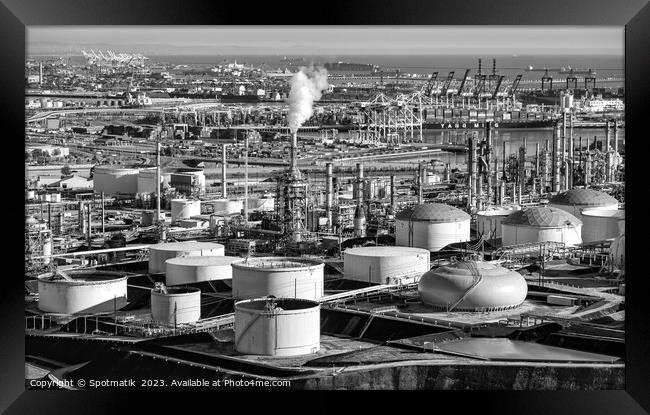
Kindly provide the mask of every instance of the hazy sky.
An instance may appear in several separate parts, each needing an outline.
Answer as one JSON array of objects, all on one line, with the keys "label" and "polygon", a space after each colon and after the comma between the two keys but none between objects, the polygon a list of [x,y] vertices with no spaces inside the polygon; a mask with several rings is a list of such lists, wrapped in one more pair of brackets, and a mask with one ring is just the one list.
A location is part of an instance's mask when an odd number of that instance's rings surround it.
[{"label": "hazy sky", "polygon": [[406,54],[515,54],[586,55],[591,54],[624,55],[624,28],[620,26],[403,26],[116,26],[29,26],[27,30],[27,52],[31,54],[59,53],[64,51],[79,52],[83,49],[111,49],[117,52],[139,52],[152,55],[176,54],[207,55],[217,54],[266,55],[294,55],[307,54],[311,55]]}]

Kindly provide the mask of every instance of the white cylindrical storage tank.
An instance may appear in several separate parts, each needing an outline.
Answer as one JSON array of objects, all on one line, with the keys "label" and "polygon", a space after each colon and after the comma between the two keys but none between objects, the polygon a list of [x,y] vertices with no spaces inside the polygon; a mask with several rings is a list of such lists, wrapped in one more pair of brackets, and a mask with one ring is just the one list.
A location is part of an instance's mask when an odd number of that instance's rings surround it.
[{"label": "white cylindrical storage tank", "polygon": [[374,247],[349,248],[344,251],[344,278],[354,280],[380,284],[389,284],[415,282],[429,269],[430,253],[427,249],[395,246],[380,246]]},{"label": "white cylindrical storage tank", "polygon": [[[586,189],[576,188],[567,191],[561,192],[551,198],[549,202],[548,206],[565,210],[580,220],[584,222],[582,212],[586,210],[618,210],[618,200],[604,192],[591,189]],[[584,225],[581,236],[583,240],[586,238]]]},{"label": "white cylindrical storage tank", "polygon": [[445,204],[433,203],[431,204],[424,204],[403,210],[396,215],[395,225],[396,245],[422,248],[431,251],[437,251],[450,244],[470,240],[470,215],[456,208]]},{"label": "white cylindrical storage tank", "polygon": [[47,193],[46,192],[43,196],[42,200],[46,202],[51,202],[51,194]]},{"label": "white cylindrical storage tank", "polygon": [[278,298],[261,298],[235,302],[235,349],[238,353],[269,356],[291,356],[315,353],[320,349],[320,306],[319,302],[302,299]]},{"label": "white cylindrical storage tank", "polygon": [[121,194],[137,194],[137,179],[139,174],[139,170],[134,168],[128,168],[108,166],[97,166],[94,171],[93,180],[93,184],[94,192],[98,193],[103,192],[107,195],[122,193]]},{"label": "white cylindrical storage tank", "polygon": [[201,292],[198,288],[188,287],[166,287],[166,292],[159,291],[155,289],[151,289],[151,313],[154,320],[165,325],[170,325],[191,323],[200,320],[201,316]]},{"label": "white cylindrical storage tank", "polygon": [[39,295],[38,306],[41,311],[53,313],[71,314],[112,312],[125,306],[127,302],[127,277],[120,273],[91,270],[70,270],[64,272],[70,279],[66,279],[60,275],[49,272],[38,277],[38,289]]},{"label": "white cylindrical storage tank", "polygon": [[217,280],[228,280],[232,279],[232,263],[241,259],[240,257],[217,256],[189,256],[185,257],[179,257],[170,259],[166,261],[166,270],[165,275],[166,281],[166,285],[170,286]]},{"label": "white cylindrical storage tank", "polygon": [[229,199],[219,199],[217,200],[213,200],[205,203],[212,204],[214,213],[221,214],[229,214],[240,213],[243,208],[243,200]]},{"label": "white cylindrical storage tank", "polygon": [[174,243],[163,243],[151,246],[149,249],[149,273],[163,273],[166,269],[166,261],[169,259],[182,256],[224,256],[225,250],[224,246],[218,243],[206,242],[176,242]]},{"label": "white cylindrical storage tank", "polygon": [[[615,238],[624,232],[625,215],[624,210],[610,210],[594,209],[592,210],[583,210],[582,215],[582,220],[583,224],[582,231],[582,241],[585,243],[600,241],[607,239]],[[619,232],[622,227],[623,232]]]},{"label": "white cylindrical storage tank", "polygon": [[502,236],[501,221],[516,210],[520,210],[521,206],[503,206],[505,207],[485,210],[477,212],[477,217],[476,228],[478,235],[483,235],[486,240],[491,240],[500,239]]},{"label": "white cylindrical storage tank", "polygon": [[51,202],[58,203],[62,202],[61,201],[61,194],[59,193],[55,193],[51,194]]},{"label": "white cylindrical storage tank", "polygon": [[560,242],[568,246],[578,245],[582,243],[581,233],[582,227],[582,222],[574,216],[564,210],[551,207],[534,206],[513,213],[506,218],[502,220],[502,242],[503,246],[507,246],[541,242]]},{"label": "white cylindrical storage tank", "polygon": [[[156,168],[149,168],[147,169],[141,169],[138,174],[137,181],[137,193],[156,193],[156,178],[157,172]],[[159,182],[164,183],[162,172]]]},{"label": "white cylindrical storage tank", "polygon": [[187,219],[193,216],[201,215],[201,200],[172,199],[171,202],[171,210],[172,222],[178,221],[182,219]]},{"label": "white cylindrical storage tank", "polygon": [[324,273],[324,264],[311,259],[288,257],[256,257],[238,261],[232,263],[233,273],[232,285],[233,299],[247,299],[268,296],[309,299],[320,299],[323,295]]},{"label": "white cylindrical storage tank", "polygon": [[32,201],[33,200],[36,198],[36,192],[33,190],[30,190],[26,191],[26,200]]},{"label": "white cylindrical storage tank", "polygon": [[524,301],[527,295],[527,284],[522,275],[499,265],[481,261],[463,261],[440,267],[427,272],[419,281],[418,290],[422,301],[426,304],[441,310],[460,311],[492,311],[509,309],[517,307]]}]

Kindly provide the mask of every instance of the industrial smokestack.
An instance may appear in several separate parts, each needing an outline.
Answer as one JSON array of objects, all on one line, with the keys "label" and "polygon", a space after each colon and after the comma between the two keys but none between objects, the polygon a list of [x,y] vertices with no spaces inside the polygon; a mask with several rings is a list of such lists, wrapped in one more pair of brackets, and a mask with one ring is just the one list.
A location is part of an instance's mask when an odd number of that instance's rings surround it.
[{"label": "industrial smokestack", "polygon": [[418,204],[421,205],[424,203],[423,196],[423,187],[425,179],[425,170],[424,166],[421,162],[418,167]]},{"label": "industrial smokestack", "polygon": [[492,193],[492,178],[490,170],[491,166],[490,166],[492,147],[492,135],[489,121],[486,124],[486,146],[485,157],[486,167],[487,189],[487,197],[486,199],[488,202],[491,201],[492,196],[491,191]]},{"label": "industrial smokestack", "polygon": [[444,181],[447,183],[451,182],[450,181],[450,164],[448,163],[445,164],[444,177]]},{"label": "industrial smokestack", "polygon": [[326,209],[327,225],[331,230],[333,224],[332,219],[333,197],[333,167],[332,163],[327,163],[326,166]]},{"label": "industrial smokestack", "polygon": [[606,132],[606,146],[604,150],[606,152],[610,150],[611,143],[610,142],[610,124],[609,120],[606,120],[606,128],[605,126]]},{"label": "industrial smokestack", "polygon": [[245,131],[244,141],[245,169],[244,174],[245,172],[244,195],[244,222],[248,225],[248,219],[249,215],[248,204],[248,159],[249,137],[249,131]]},{"label": "industrial smokestack", "polygon": [[586,156],[585,169],[585,177],[584,179],[585,183],[585,187],[588,188],[590,184],[591,178],[591,162],[592,158],[591,157],[591,153],[587,152]]},{"label": "industrial smokestack", "polygon": [[298,172],[297,161],[297,133],[293,132],[291,136],[290,157],[291,162],[291,166],[290,168],[292,173],[296,176]]},{"label": "industrial smokestack", "polygon": [[364,179],[364,175],[363,164],[361,163],[357,163],[357,193],[355,196],[357,203],[363,203],[363,195]]},{"label": "industrial smokestack", "polygon": [[39,62],[39,86],[42,86],[43,82],[43,66],[42,62]]},{"label": "industrial smokestack", "polygon": [[161,168],[160,155],[161,151],[160,136],[160,132],[157,133],[156,150],[156,210],[156,217],[154,222],[156,225],[160,221],[161,213],[161,192],[160,187],[161,187],[160,183],[161,179]]},{"label": "industrial smokestack", "polygon": [[390,203],[391,213],[395,213],[396,208],[395,203],[395,176],[391,174],[390,179]]},{"label": "industrial smokestack", "polygon": [[574,174],[575,164],[574,155],[575,145],[573,133],[573,114],[571,114],[570,117],[569,143],[569,152],[568,156],[569,161],[567,173],[568,177],[568,189],[572,189],[574,186]]},{"label": "industrial smokestack", "polygon": [[617,154],[619,149],[618,144],[618,120],[615,120],[614,123],[614,150]]},{"label": "industrial smokestack", "polygon": [[[469,171],[470,181],[470,188],[472,199],[478,197],[477,174],[477,143],[476,136],[472,135],[469,139],[468,167]],[[470,205],[474,206],[473,199],[470,203]]]},{"label": "industrial smokestack", "polygon": [[227,160],[226,156],[227,152],[226,144],[224,143],[222,146],[222,158],[221,162],[222,166],[222,198],[227,198],[227,179],[226,174]]},{"label": "industrial smokestack", "polygon": [[553,142],[553,146],[552,163],[553,167],[552,184],[552,192],[559,192],[560,190],[561,177],[560,176],[560,159],[559,155],[560,147],[560,126],[557,122],[554,129]]},{"label": "industrial smokestack", "polygon": [[506,181],[506,141],[504,140],[502,144],[502,180]]}]

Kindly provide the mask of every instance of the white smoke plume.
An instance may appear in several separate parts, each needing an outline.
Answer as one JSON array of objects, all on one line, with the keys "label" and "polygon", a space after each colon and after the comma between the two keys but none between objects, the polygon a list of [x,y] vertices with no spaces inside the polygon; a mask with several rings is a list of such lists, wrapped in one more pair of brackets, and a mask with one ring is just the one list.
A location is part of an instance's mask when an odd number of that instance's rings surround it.
[{"label": "white smoke plume", "polygon": [[289,103],[289,108],[288,121],[291,132],[295,133],[301,125],[313,115],[313,102],[319,100],[322,95],[322,91],[327,89],[329,86],[327,79],[327,70],[321,67],[317,68],[311,67],[301,67],[299,72],[294,75],[290,82],[291,88],[288,99]]}]

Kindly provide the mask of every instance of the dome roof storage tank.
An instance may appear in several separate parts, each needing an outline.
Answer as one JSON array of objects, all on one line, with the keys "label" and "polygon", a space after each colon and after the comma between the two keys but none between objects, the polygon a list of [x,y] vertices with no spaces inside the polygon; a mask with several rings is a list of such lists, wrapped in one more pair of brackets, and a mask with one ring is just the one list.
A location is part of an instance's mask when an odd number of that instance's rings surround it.
[{"label": "dome roof storage tank", "polygon": [[380,246],[374,247],[349,248],[344,251],[344,278],[348,279],[381,284],[387,284],[417,282],[422,275],[429,270],[429,263],[430,253],[427,249],[395,246]]},{"label": "dome roof storage tank", "polygon": [[516,210],[520,210],[521,206],[505,206],[501,208],[489,209],[477,212],[477,218],[476,229],[478,234],[484,236],[485,240],[491,241],[502,237],[501,221],[504,219]]},{"label": "dome roof storage tank", "polygon": [[308,354],[317,352],[320,348],[320,306],[318,302],[304,299],[274,298],[262,298],[240,301],[235,303],[235,349],[238,353],[271,356],[291,356]]},{"label": "dome roof storage tank", "polygon": [[506,218],[502,220],[502,242],[503,246],[507,246],[541,242],[560,242],[568,246],[578,245],[582,243],[581,234],[582,222],[574,216],[567,212],[561,209],[550,207],[534,206],[513,213]]},{"label": "dome roof storage tank", "polygon": [[40,310],[45,312],[67,314],[112,312],[125,306],[127,302],[127,277],[120,273],[91,270],[77,270],[59,271],[55,273],[49,272],[38,276],[38,286],[39,298],[38,305]]},{"label": "dome roof storage tank", "polygon": [[459,262],[434,269],[428,272],[420,279],[418,289],[421,299],[424,303],[439,309],[454,311],[492,311],[509,309],[517,307],[525,300],[527,293],[527,284],[523,276],[516,272],[500,266],[486,262],[472,260]]},{"label": "dome roof storage tank", "polygon": [[224,256],[225,250],[224,246],[218,243],[206,242],[178,242],[174,243],[164,243],[153,245],[149,248],[149,273],[162,273],[166,271],[166,266],[165,262],[169,259],[182,256]]},{"label": "dome roof storage tank", "polygon": [[470,241],[470,215],[456,208],[446,204],[432,203],[434,204],[424,204],[403,210],[396,215],[395,229],[397,246],[417,247],[433,251],[438,251],[451,243]]},{"label": "dome roof storage tank", "polygon": [[151,290],[151,313],[154,320],[166,325],[184,324],[199,321],[201,314],[201,292],[198,288],[188,287],[157,287]]},{"label": "dome roof storage tank", "polygon": [[622,233],[620,229],[624,230],[625,215],[624,210],[610,210],[595,209],[591,210],[584,210],[582,213],[582,220],[583,224],[582,233],[582,237],[583,243],[595,242],[617,237]]},{"label": "dome roof storage tank", "polygon": [[324,264],[311,259],[288,257],[258,257],[232,262],[233,274],[232,285],[233,299],[246,299],[270,296],[291,298],[318,299],[323,296],[324,270]]},{"label": "dome roof storage tank", "polygon": [[166,281],[166,285],[170,286],[195,283],[204,281],[223,280],[232,280],[232,269],[231,264],[235,261],[241,260],[239,257],[219,256],[187,256],[173,258],[166,260],[166,271],[165,275]]},{"label": "dome roof storage tank", "polygon": [[94,171],[93,178],[93,182],[94,192],[98,193],[103,192],[107,195],[118,194],[137,194],[137,183],[139,170],[135,168],[129,168],[110,166],[97,166]]},{"label": "dome roof storage tank", "polygon": [[[586,189],[576,188],[567,191],[561,192],[551,198],[549,202],[548,206],[565,210],[580,220],[584,222],[582,211],[595,209],[602,210],[618,210],[618,200],[604,192],[591,189]],[[581,237],[584,239],[586,235],[584,234],[585,230],[584,225]]]}]

